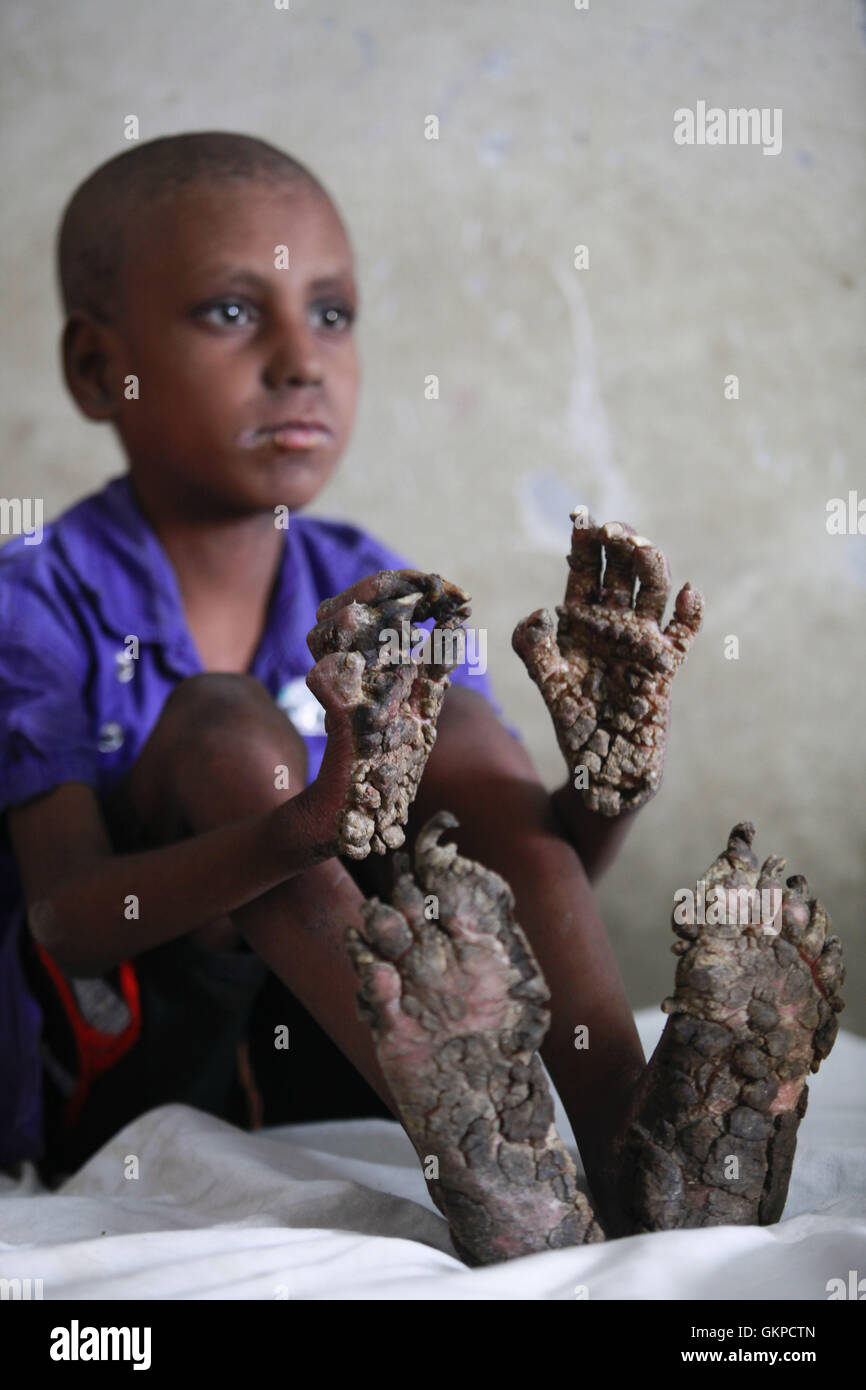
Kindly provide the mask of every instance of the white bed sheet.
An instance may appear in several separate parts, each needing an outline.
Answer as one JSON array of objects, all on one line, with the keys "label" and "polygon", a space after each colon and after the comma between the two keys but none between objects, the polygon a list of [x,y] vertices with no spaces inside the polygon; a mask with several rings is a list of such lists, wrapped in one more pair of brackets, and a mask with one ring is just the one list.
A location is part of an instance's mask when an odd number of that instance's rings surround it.
[{"label": "white bed sheet", "polygon": [[[413,1150],[397,1123],[377,1120],[343,1121],[247,1133],[183,1105],[152,1110],[121,1131],[56,1193],[46,1192],[30,1164],[17,1181],[0,1176],[0,1278],[42,1280],[43,1299],[569,1299],[826,1299],[828,1280],[866,1275],[866,1039],[842,1032],[829,1060],[810,1082],[810,1107],[803,1122],[785,1217],[775,1227],[727,1227],[633,1237],[600,1245],[541,1254],[478,1270],[467,1270],[453,1253],[446,1225],[430,1200]],[[636,1018],[646,1051],[653,1049],[665,1019],[656,1009],[641,1012]],[[139,1179],[124,1177],[126,1155],[139,1157]],[[560,1131],[571,1145],[571,1131],[558,1104]]]}]

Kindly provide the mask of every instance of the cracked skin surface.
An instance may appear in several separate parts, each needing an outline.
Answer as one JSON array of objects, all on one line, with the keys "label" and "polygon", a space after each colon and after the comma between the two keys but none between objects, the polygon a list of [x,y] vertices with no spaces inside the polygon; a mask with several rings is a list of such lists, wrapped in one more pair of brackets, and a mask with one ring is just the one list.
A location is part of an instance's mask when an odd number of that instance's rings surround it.
[{"label": "cracked skin surface", "polygon": [[830,1052],[837,1033],[844,973],[839,938],[828,935],[829,917],[801,874],[781,879],[785,861],[772,855],[760,865],[751,849],[755,827],[745,821],[732,828],[727,847],[704,876],[707,894],[711,887],[779,889],[782,903],[769,931],[760,924],[673,924],[681,939],[672,948],[678,956],[675,992],[662,1006],[671,1016],[642,1082],[632,1122],[625,1136],[620,1174],[621,1207],[626,1214],[623,1234],[720,1224],[771,1224],[781,1217],[788,1189],[799,1123],[807,1108],[807,1077]]},{"label": "cracked skin surface", "polygon": [[[548,991],[528,942],[513,918],[514,899],[505,881],[438,840],[458,822],[444,810],[426,824],[416,843],[414,875],[406,855],[394,856],[397,875],[390,906],[375,898],[363,906],[364,932],[351,928],[346,941],[361,982],[359,1010],[372,1026],[379,1062],[422,1163],[439,1162],[429,1186],[462,1258],[474,1265],[604,1239],[553,1124],[553,1107],[537,1052],[549,1026]],[[787,1193],[799,1124],[807,1106],[806,1076],[829,1054],[837,1032],[843,971],[840,942],[828,934],[829,918],[801,875],[780,882],[785,861],[771,855],[760,867],[751,849],[754,827],[745,821],[732,829],[727,847],[703,877],[706,888],[778,890],[783,902],[773,925],[676,924],[678,963],[674,996],[662,1005],[672,1017],[638,1086],[613,1163],[620,1199],[620,1223],[611,1235],[729,1223],[768,1224],[780,1218]],[[645,803],[660,786],[672,680],[700,627],[703,599],[688,583],[678,592],[672,622],[660,628],[670,586],[663,554],[621,524],[574,527],[569,581],[557,631],[543,609],[519,624],[512,642],[544,695],[570,769],[582,760],[593,776],[582,797],[589,808],[612,816]],[[376,647],[380,628],[431,614],[445,625],[462,620],[466,595],[434,577],[407,571],[373,576],[322,606],[309,644],[319,663],[307,681],[329,711],[352,720],[353,778],[341,832],[353,858],[403,843],[401,826],[431,746],[447,673],[380,669]],[[438,916],[424,912],[430,893],[438,898]]]},{"label": "cracked skin surface", "polygon": [[[350,927],[346,941],[361,982],[358,1011],[372,1026],[378,1059],[422,1164],[438,1159],[439,1179],[427,1179],[431,1196],[448,1221],[455,1247],[467,1264],[480,1265],[544,1250],[604,1239],[587,1200],[577,1187],[575,1168],[554,1126],[552,1100],[537,1052],[549,1025],[548,990],[526,937],[513,917],[514,900],[506,881],[438,841],[458,821],[444,810],[432,818],[417,836],[412,874],[407,855],[395,855],[396,877],[390,906],[375,898],[363,905],[364,933]],[[430,894],[438,898],[438,921],[433,903],[424,904]]]},{"label": "cracked skin surface", "polygon": [[331,735],[338,723],[348,724],[349,747],[345,797],[338,810],[335,852],[353,859],[365,859],[372,850],[381,855],[404,844],[407,815],[436,736],[436,724],[449,680],[447,662],[437,664],[413,658],[409,664],[389,664],[379,635],[388,628],[400,634],[405,620],[413,648],[427,635],[413,625],[434,617],[434,630],[459,627],[470,614],[468,594],[436,575],[406,569],[373,574],[318,606],[317,624],[307,636],[308,646],[317,663],[305,682],[326,710],[326,731]]},{"label": "cracked skin surface", "polygon": [[[546,701],[570,775],[581,765],[587,769],[588,785],[579,790],[586,808],[611,817],[640,807],[656,793],[662,779],[672,682],[701,626],[703,596],[687,582],[676,596],[674,615],[664,630],[660,627],[670,588],[669,566],[662,552],[624,523],[612,522],[599,527],[588,514],[575,512],[565,602],[557,607],[558,625],[546,609],[537,610],[516,627],[511,642]],[[606,563],[602,578],[602,550]]]},{"label": "cracked skin surface", "polygon": [[[374,898],[363,905],[364,930],[347,932],[349,952],[360,978],[359,1011],[372,1027],[378,1059],[422,1164],[438,1159],[439,1179],[428,1179],[431,1195],[448,1221],[459,1256],[471,1266],[604,1239],[554,1126],[552,1101],[537,1053],[549,1025],[548,991],[527,939],[513,917],[514,899],[505,881],[438,840],[458,822],[443,810],[418,835],[413,874],[406,854],[395,855],[396,878],[390,905]],[[616,1158],[621,1219],[608,1236],[724,1224],[769,1224],[781,1218],[793,1163],[797,1129],[807,1105],[806,1078],[830,1052],[837,1033],[844,973],[839,939],[828,934],[828,914],[799,874],[781,880],[786,861],[771,855],[760,865],[751,848],[755,827],[746,821],[732,828],[726,849],[703,876],[707,895],[720,884],[734,908],[738,889],[779,890],[779,908],[771,923],[678,924],[676,994],[662,1006],[672,1016],[641,1080]]]}]

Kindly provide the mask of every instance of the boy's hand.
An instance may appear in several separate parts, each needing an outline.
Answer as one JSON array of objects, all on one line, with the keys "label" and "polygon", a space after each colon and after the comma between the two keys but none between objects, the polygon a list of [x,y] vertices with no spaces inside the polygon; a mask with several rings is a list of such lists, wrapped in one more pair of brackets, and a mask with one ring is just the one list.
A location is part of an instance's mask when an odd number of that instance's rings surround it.
[{"label": "boy's hand", "polygon": [[436,724],[457,644],[445,643],[439,663],[411,657],[410,651],[428,635],[413,624],[434,617],[434,630],[458,627],[470,613],[467,593],[437,576],[406,569],[372,574],[318,607],[317,625],[306,638],[317,663],[307,676],[307,684],[325,709],[328,741],[319,776],[309,791],[312,804],[329,828],[335,827],[334,853],[358,859],[402,845],[408,812],[436,736]]},{"label": "boy's hand", "polygon": [[[557,629],[548,610],[537,610],[516,627],[512,643],[543,695],[554,722],[557,738],[572,776],[580,766],[587,771],[574,779],[586,808],[610,817],[641,806],[654,795],[661,782],[670,704],[671,683],[701,625],[703,596],[688,583],[677,594],[674,616],[664,630],[660,628],[671,580],[665,555],[626,525],[614,522],[599,528],[583,508],[574,512],[569,579]],[[602,545],[607,562],[601,585]],[[637,598],[633,598],[635,579],[641,580]]]}]

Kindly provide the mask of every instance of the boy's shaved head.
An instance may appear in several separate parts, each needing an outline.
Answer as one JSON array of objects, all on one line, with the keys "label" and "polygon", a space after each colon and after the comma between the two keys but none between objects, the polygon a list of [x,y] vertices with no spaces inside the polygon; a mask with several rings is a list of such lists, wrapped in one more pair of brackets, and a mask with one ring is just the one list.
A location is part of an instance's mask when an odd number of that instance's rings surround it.
[{"label": "boy's shaved head", "polygon": [[58,236],[57,249],[60,290],[66,316],[78,308],[89,312],[101,322],[113,322],[120,309],[122,271],[132,225],[139,227],[155,206],[195,182],[254,179],[277,186],[304,187],[326,198],[326,190],[310,171],[297,160],[258,138],[223,132],[201,132],[160,138],[133,147],[103,164],[79,186],[65,209]]}]

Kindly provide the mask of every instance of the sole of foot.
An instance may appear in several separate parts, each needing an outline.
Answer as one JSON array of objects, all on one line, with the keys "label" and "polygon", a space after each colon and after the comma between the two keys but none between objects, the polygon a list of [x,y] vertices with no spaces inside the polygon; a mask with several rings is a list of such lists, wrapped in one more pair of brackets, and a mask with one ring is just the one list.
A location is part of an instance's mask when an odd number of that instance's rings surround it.
[{"label": "sole of foot", "polygon": [[347,943],[361,982],[359,1010],[372,1027],[378,1059],[423,1168],[433,1200],[448,1222],[455,1247],[466,1264],[477,1265],[604,1239],[587,1199],[577,1186],[575,1167],[555,1128],[553,1102],[537,1051],[549,1026],[548,991],[528,941],[513,916],[514,898],[504,880],[438,840],[458,823],[449,812],[439,812],[417,836],[412,873],[407,855],[395,855],[396,876],[390,905],[374,898],[363,907],[364,934],[351,927]]},{"label": "sole of foot", "polygon": [[786,861],[772,855],[760,866],[751,849],[755,826],[745,821],[732,829],[726,849],[703,876],[705,901],[704,922],[676,920],[684,913],[675,908],[673,928],[682,939],[672,948],[679,957],[674,995],[661,1006],[671,1016],[637,1091],[632,1121],[625,1134],[620,1163],[621,1234],[722,1224],[771,1224],[781,1217],[788,1191],[798,1127],[807,1107],[807,1077],[830,1052],[837,1033],[844,973],[839,938],[828,935],[829,917],[800,874],[781,880]]}]

